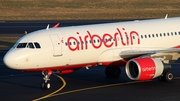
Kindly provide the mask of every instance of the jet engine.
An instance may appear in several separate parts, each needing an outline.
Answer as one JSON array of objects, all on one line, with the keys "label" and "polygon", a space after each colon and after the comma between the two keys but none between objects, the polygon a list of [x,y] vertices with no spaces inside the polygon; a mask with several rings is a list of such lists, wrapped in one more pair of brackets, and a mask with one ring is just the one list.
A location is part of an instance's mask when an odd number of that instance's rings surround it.
[{"label": "jet engine", "polygon": [[127,76],[132,80],[150,80],[157,77],[161,76],[163,73],[164,72],[170,69],[171,68],[170,65],[164,65],[162,61],[160,59],[150,58],[135,58],[130,60],[129,60],[126,65],[126,68],[125,68]]}]

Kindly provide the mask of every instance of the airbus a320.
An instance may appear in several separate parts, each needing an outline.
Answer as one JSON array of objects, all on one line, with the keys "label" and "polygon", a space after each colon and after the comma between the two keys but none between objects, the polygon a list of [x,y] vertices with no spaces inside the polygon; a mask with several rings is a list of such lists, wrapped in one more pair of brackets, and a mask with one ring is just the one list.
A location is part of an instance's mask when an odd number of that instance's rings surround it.
[{"label": "airbus a320", "polygon": [[105,73],[108,77],[117,77],[121,74],[121,70],[119,66],[125,66],[125,70],[128,77],[133,80],[149,80],[157,78],[161,81],[169,81],[173,80],[173,74],[171,71],[171,64],[175,62],[180,56],[180,26],[179,28],[180,20],[179,16],[174,18],[160,19],[155,19],[135,21],[119,22],[112,23],[98,24],[75,26],[65,27],[53,28],[49,28],[36,31],[28,34],[19,39],[12,48],[8,51],[4,57],[3,61],[9,68],[24,71],[38,72],[42,72],[44,79],[41,85],[41,89],[50,89],[50,77],[53,72],[61,74],[66,74],[71,73],[81,68],[87,67],[98,66],[106,66]]}]

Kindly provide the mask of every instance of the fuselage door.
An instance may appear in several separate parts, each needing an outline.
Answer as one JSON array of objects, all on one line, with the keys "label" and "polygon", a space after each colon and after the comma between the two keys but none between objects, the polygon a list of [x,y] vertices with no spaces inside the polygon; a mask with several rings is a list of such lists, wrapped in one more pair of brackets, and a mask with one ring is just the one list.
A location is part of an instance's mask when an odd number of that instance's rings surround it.
[{"label": "fuselage door", "polygon": [[53,52],[54,50],[53,55],[54,56],[62,56],[62,43],[61,43],[58,35],[54,34],[50,35],[50,36],[53,46]]}]

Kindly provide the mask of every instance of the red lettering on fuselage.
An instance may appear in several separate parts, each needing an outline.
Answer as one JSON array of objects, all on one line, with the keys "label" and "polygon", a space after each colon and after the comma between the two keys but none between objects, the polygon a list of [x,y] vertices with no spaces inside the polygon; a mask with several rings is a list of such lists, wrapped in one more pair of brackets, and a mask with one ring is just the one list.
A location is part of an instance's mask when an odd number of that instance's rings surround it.
[{"label": "red lettering on fuselage", "polygon": [[[67,41],[68,45],[68,48],[73,51],[78,50],[79,50],[78,40],[77,39],[73,37],[69,37]],[[71,42],[73,41],[77,43],[77,45],[76,46],[72,48],[71,45],[72,47],[72,43]]]},{"label": "red lettering on fuselage", "polygon": [[100,45],[95,45],[95,40],[94,42],[95,38],[94,40],[95,37],[99,40],[102,40],[100,36],[99,36],[96,34],[91,35],[91,34],[88,30],[87,32],[90,37],[91,43],[92,41],[92,46],[97,49],[98,48],[100,48],[102,44],[102,41],[98,41],[100,42],[98,44]]},{"label": "red lettering on fuselage", "polygon": [[[133,45],[133,36],[135,39],[135,35],[137,38],[136,38],[138,43],[136,44],[140,44],[140,41],[138,32],[134,31],[130,31],[129,34],[126,30],[125,32],[125,28],[122,28],[121,30],[118,28],[116,28],[117,31],[116,32],[112,34],[113,33],[109,34],[111,33],[105,33],[101,36],[97,33],[93,33],[89,31],[85,32],[87,33],[83,38],[78,31],[77,33],[76,31],[77,36],[78,34],[78,38],[76,37],[70,36],[72,37],[68,37],[67,42],[68,47],[71,51],[82,50],[87,50],[90,46],[91,44],[93,48],[98,49],[103,46],[107,48],[116,47],[119,45],[128,46],[130,42],[131,45]],[[121,42],[118,42],[119,41]],[[73,43],[75,44],[72,44]]]},{"label": "red lettering on fuselage", "polygon": [[[114,45],[113,41],[110,40],[114,38],[109,34],[107,33],[103,35],[103,41],[104,39],[103,43],[104,41],[104,46],[106,46],[108,48],[112,47],[113,43]],[[108,45],[108,43],[109,43],[109,44]]]}]

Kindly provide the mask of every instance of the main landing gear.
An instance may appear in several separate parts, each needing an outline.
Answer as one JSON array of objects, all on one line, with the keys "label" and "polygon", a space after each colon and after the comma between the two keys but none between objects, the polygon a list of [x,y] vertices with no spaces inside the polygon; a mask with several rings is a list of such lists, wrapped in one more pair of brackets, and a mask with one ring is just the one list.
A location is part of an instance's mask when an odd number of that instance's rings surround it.
[{"label": "main landing gear", "polygon": [[41,84],[41,89],[49,89],[50,87],[50,81],[49,83],[50,79],[51,78],[49,78],[52,73],[52,71],[42,71],[42,75],[45,77],[43,78],[44,80]]},{"label": "main landing gear", "polygon": [[121,73],[121,69],[117,66],[107,66],[105,70],[105,73],[107,77],[115,78],[119,77],[119,76]]},{"label": "main landing gear", "polygon": [[159,81],[165,81],[169,82],[173,80],[174,76],[172,72],[168,71],[166,72],[165,72],[160,76],[158,78]]}]

